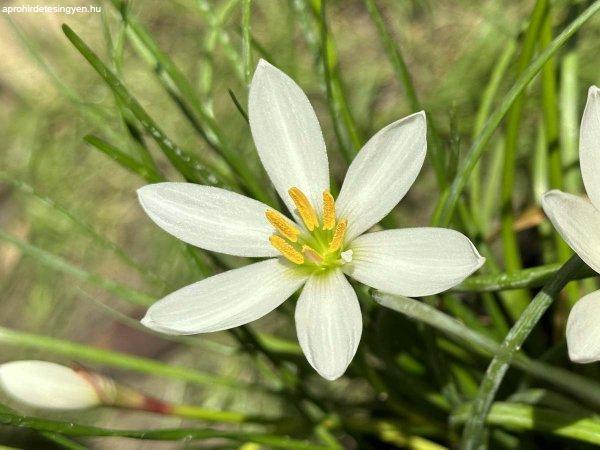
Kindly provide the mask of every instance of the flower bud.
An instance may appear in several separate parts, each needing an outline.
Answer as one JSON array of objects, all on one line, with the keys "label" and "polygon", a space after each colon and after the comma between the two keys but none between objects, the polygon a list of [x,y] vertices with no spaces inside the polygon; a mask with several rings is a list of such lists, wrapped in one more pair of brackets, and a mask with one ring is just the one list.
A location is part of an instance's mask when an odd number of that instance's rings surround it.
[{"label": "flower bud", "polygon": [[5,363],[0,365],[0,388],[11,397],[18,401],[33,407],[46,409],[65,410],[82,409],[92,407],[103,403],[101,386],[105,391],[108,385],[102,378],[103,383],[97,383],[94,375],[83,371],[79,371],[51,362],[31,360],[24,360]]}]

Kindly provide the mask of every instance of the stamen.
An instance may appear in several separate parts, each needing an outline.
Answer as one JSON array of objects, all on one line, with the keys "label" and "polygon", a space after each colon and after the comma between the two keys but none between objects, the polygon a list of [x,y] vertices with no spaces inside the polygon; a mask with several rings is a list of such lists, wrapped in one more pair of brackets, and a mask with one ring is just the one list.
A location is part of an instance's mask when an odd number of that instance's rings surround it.
[{"label": "stamen", "polygon": [[307,260],[319,265],[323,262],[323,257],[315,250],[311,247],[307,245],[303,245],[302,250],[302,252]]},{"label": "stamen", "polygon": [[328,189],[323,192],[323,202],[324,206],[323,217],[323,230],[332,230],[335,226],[335,203],[334,199]]},{"label": "stamen", "polygon": [[329,251],[332,252],[339,250],[343,244],[344,239],[347,227],[347,219],[341,219],[336,226],[334,234],[332,239],[329,244]]},{"label": "stamen", "polygon": [[280,213],[274,210],[267,210],[265,214],[267,219],[275,229],[292,242],[296,242],[300,232],[296,226],[293,223]]},{"label": "stamen", "polygon": [[279,251],[285,258],[294,263],[299,265],[304,263],[304,256],[298,251],[290,244],[281,237],[277,235],[272,235],[269,239],[271,245]]},{"label": "stamen", "polygon": [[316,226],[317,228],[319,224],[316,213],[305,195],[302,191],[296,187],[293,187],[288,190],[288,192],[294,203],[304,223],[309,231],[313,231]]}]

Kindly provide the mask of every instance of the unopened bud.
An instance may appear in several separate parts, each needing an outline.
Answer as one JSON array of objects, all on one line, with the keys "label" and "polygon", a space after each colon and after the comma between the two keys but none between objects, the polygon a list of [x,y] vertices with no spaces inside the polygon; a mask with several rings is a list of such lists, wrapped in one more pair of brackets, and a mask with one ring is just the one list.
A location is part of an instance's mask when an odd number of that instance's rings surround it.
[{"label": "unopened bud", "polygon": [[0,365],[0,386],[8,395],[16,400],[33,407],[47,409],[68,410],[89,408],[101,404],[102,400],[97,389],[88,377],[79,372],[68,367],[45,361],[26,360],[10,362]]}]

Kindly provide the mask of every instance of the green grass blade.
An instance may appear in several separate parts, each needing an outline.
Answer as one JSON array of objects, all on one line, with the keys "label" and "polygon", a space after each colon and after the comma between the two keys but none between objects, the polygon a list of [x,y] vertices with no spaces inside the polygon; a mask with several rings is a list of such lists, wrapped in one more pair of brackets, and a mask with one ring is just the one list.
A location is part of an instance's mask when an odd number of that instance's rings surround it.
[{"label": "green grass blade", "polygon": [[[389,31],[374,0],[364,0],[365,5],[376,28],[388,59],[391,64],[396,76],[408,99],[412,112],[417,112],[424,109],[418,97],[412,78],[400,49],[396,44]],[[443,145],[441,141],[432,117],[428,114],[427,121],[429,131],[428,138],[429,142],[428,153],[435,171],[439,186],[445,187],[447,179],[445,172],[445,162],[443,149]]]},{"label": "green grass blade", "polygon": [[94,229],[91,225],[64,206],[61,205],[51,198],[40,193],[33,187],[11,176],[7,172],[0,171],[0,181],[8,183],[20,191],[31,196],[68,220],[75,225],[93,240],[97,244],[104,249],[113,253],[123,262],[134,269],[143,276],[147,280],[152,283],[158,283],[164,286],[164,281],[150,270],[129,256],[127,252],[114,242],[108,239]]},{"label": "green grass blade", "polygon": [[238,442],[253,442],[266,445],[272,448],[300,450],[331,450],[331,447],[313,444],[307,442],[279,436],[252,432],[215,430],[207,428],[146,429],[140,430],[125,430],[111,429],[79,424],[72,422],[64,422],[17,415],[5,412],[1,412],[0,417],[0,424],[11,426],[25,427],[40,431],[54,432],[68,436],[85,437],[124,437],[143,440],[170,441],[194,441],[218,439],[226,439]]},{"label": "green grass blade", "polygon": [[[492,406],[486,420],[487,425],[493,427],[503,427],[510,430],[533,431],[562,437],[593,444],[600,445],[600,419],[595,416],[587,416],[571,412],[561,412],[546,408],[514,403],[496,402]],[[468,406],[459,410],[451,419],[454,424],[463,424],[470,414]]]},{"label": "green grass blade", "polygon": [[78,36],[69,26],[63,24],[63,31],[74,46],[104,80],[115,94],[134,115],[140,122],[144,128],[152,137],[176,169],[190,182],[199,182],[210,185],[225,187],[230,185],[230,180],[224,180],[221,173],[204,165],[194,157],[179,147],[170,139],[164,133],[134,97],[133,97],[117,77]]},{"label": "green grass blade", "polygon": [[558,270],[554,276],[534,298],[513,327],[496,353],[487,370],[472,408],[463,432],[461,450],[478,450],[483,443],[485,419],[491,407],[494,398],[507,370],[515,356],[539,320],[558,294],[571,279],[573,274],[582,267],[583,263],[579,257],[574,256]]},{"label": "green grass blade", "polygon": [[480,134],[469,150],[465,159],[459,169],[457,176],[452,184],[439,201],[434,216],[434,223],[438,225],[447,225],[451,219],[461,194],[475,165],[487,147],[489,141],[509,110],[516,100],[543,67],[546,62],[595,14],[600,10],[600,0],[596,0],[563,30],[532,62],[518,79],[504,98],[500,105],[489,118]]},{"label": "green grass blade", "polygon": [[[485,88],[479,104],[472,135],[473,142],[481,132],[488,118],[498,91],[512,60],[517,48],[515,40],[510,40],[495,65]],[[481,225],[483,231],[487,231],[489,222],[483,214],[484,211],[482,199],[481,186],[481,160],[475,166],[470,177],[469,191],[470,199],[470,208],[474,217]],[[486,186],[489,186],[489,178],[486,177]],[[493,164],[491,164],[490,171],[492,174]]]},{"label": "green grass blade", "polygon": [[252,65],[251,42],[251,12],[252,0],[243,0],[242,5],[242,51],[244,74],[246,85],[250,85],[253,63]]},{"label": "green grass blade", "polygon": [[4,240],[18,247],[24,253],[49,268],[61,272],[85,282],[98,286],[107,291],[134,304],[145,306],[149,306],[155,301],[154,297],[135,290],[129,287],[92,273],[73,265],[65,260],[36,246],[23,241],[11,235],[0,229],[0,240]]},{"label": "green grass blade", "polygon": [[340,78],[336,51],[334,42],[330,34],[327,22],[326,13],[326,1],[318,0],[310,3],[320,23],[321,56],[329,109],[333,120],[334,128],[342,154],[348,163],[352,160],[363,144],[363,140],[360,135],[354,119],[350,111],[346,98],[344,87]]},{"label": "green grass blade", "polygon": [[106,155],[117,162],[120,165],[126,169],[138,175],[148,182],[153,183],[164,181],[164,177],[157,171],[139,162],[127,154],[123,151],[101,139],[93,135],[88,135],[83,138],[86,142]]},{"label": "green grass blade", "polygon": [[[504,161],[502,173],[501,194],[501,238],[505,269],[508,273],[520,270],[523,266],[516,231],[514,226],[515,216],[513,201],[514,197],[518,141],[524,104],[525,96],[522,92],[515,100],[507,115],[504,152]],[[533,57],[536,44],[541,31],[542,25],[548,12],[548,0],[536,0],[523,41],[516,68],[518,77],[526,70]],[[530,301],[530,297],[527,291],[518,290],[507,294],[504,305],[513,321],[517,320],[520,315]]]},{"label": "green grass blade", "polygon": [[260,386],[240,381],[227,377],[205,373],[193,369],[114,351],[98,348],[92,346],[36,334],[32,334],[6,328],[0,326],[0,344],[13,346],[22,349],[29,349],[60,356],[72,360],[134,371],[141,373],[183,381],[193,384],[203,386],[222,387],[236,390],[239,389],[244,390],[248,389],[261,390]]},{"label": "green grass blade", "polygon": [[[479,275],[471,276],[452,290],[459,292],[493,292],[513,289],[532,288],[540,287],[550,280],[557,270],[561,267],[561,263],[555,263],[528,268],[517,272],[486,275]],[[598,276],[598,274],[588,267],[586,265],[572,275],[572,279],[581,279]]]},{"label": "green grass blade", "polygon": [[[244,156],[231,147],[211,112],[203,105],[191,84],[166,53],[164,53],[143,26],[128,14],[122,17],[128,26],[128,30],[138,48],[154,62],[155,66],[168,75],[169,79],[177,90],[181,101],[190,105],[197,116],[199,121],[206,130],[207,141],[231,167],[247,189],[256,199],[268,203],[272,203],[273,199],[261,185],[258,181],[259,177],[250,170]],[[120,0],[110,0],[119,10],[124,3]],[[228,174],[221,174],[225,178]],[[234,181],[229,180],[230,185]]]},{"label": "green grass blade", "polygon": [[573,193],[580,192],[582,185],[578,167],[579,154],[578,156],[579,126],[580,115],[579,108],[579,55],[577,49],[572,49],[561,59],[560,112],[561,112],[560,131],[562,153],[565,170],[565,178],[564,182],[566,190]]},{"label": "green grass blade", "polygon": [[[463,344],[476,353],[485,356],[492,356],[499,350],[500,344],[489,337],[472,330],[456,319],[423,302],[408,298],[374,291],[372,297],[380,305],[405,315],[412,319],[426,324],[442,332],[448,336]],[[586,403],[594,405],[595,409],[600,409],[600,385],[595,382],[567,370],[552,366],[544,362],[533,360],[521,353],[517,353],[513,362],[514,367],[538,379],[546,382]]]}]

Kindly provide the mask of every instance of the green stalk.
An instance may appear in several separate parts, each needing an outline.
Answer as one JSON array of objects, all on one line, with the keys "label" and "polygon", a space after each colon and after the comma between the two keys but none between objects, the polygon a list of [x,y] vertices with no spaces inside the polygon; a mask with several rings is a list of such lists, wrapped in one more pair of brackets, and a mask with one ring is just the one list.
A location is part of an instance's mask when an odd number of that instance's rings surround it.
[{"label": "green stalk", "polygon": [[308,442],[279,436],[253,432],[216,430],[204,428],[151,429],[131,430],[124,430],[104,428],[79,424],[72,422],[64,422],[53,420],[41,419],[2,412],[0,416],[0,425],[25,427],[40,431],[54,432],[68,436],[85,437],[124,437],[142,440],[171,441],[188,440],[195,441],[217,439],[226,439],[241,443],[252,442],[275,448],[298,450],[331,450],[331,447],[313,444]]},{"label": "green stalk", "polygon": [[344,87],[340,78],[336,51],[334,42],[329,32],[326,17],[326,1],[320,0],[316,0],[311,2],[315,15],[320,19],[321,51],[321,56],[323,63],[323,67],[328,103],[337,139],[346,162],[350,163],[362,146],[363,142],[353,117],[347,103]]},{"label": "green stalk", "polygon": [[[389,31],[374,0],[364,0],[365,5],[376,28],[388,59],[400,84],[403,88],[406,94],[412,112],[416,112],[423,109],[422,105],[418,97],[412,78],[400,49],[396,44]],[[427,120],[429,134],[428,135],[429,145],[428,150],[428,155],[434,168],[439,186],[446,187],[446,176],[443,146],[433,119],[429,114]]]},{"label": "green stalk", "polygon": [[164,281],[151,271],[138,262],[131,258],[128,253],[115,243],[96,231],[91,225],[64,206],[58,203],[53,199],[40,193],[32,186],[24,182],[13,177],[4,171],[0,171],[0,181],[7,183],[24,193],[31,196],[68,220],[79,228],[92,239],[94,243],[111,252],[127,265],[134,269],[150,282],[164,285]]},{"label": "green stalk", "polygon": [[[166,53],[162,51],[144,27],[133,18],[128,16],[123,16],[123,20],[127,23],[128,32],[137,48],[149,59],[155,62],[156,66],[168,76],[171,83],[176,89],[183,102],[190,105],[194,113],[206,130],[207,141],[233,169],[238,177],[249,191],[256,199],[268,204],[273,202],[272,198],[268,195],[258,181],[256,174],[249,170],[247,162],[229,143],[212,114],[201,102],[191,84]],[[123,0],[111,0],[118,10],[123,4]]]},{"label": "green stalk", "polygon": [[95,364],[129,370],[183,381],[202,386],[217,386],[234,390],[259,389],[262,387],[226,377],[205,373],[192,369],[171,364],[164,363],[154,360],[98,348],[86,345],[41,335],[27,333],[0,327],[0,344],[21,348],[34,349],[49,354],[59,355],[63,357]]},{"label": "green stalk", "polygon": [[452,217],[460,196],[474,167],[484,151],[488,148],[487,144],[511,107],[517,99],[539,72],[547,61],[600,9],[600,0],[596,0],[574,20],[557,36],[552,41],[532,62],[516,81],[499,106],[490,117],[480,134],[467,153],[466,158],[459,168],[458,173],[451,186],[445,192],[438,202],[434,216],[434,223],[438,225],[447,225]]},{"label": "green stalk", "polygon": [[22,252],[35,259],[40,263],[46,266],[74,277],[78,279],[100,287],[113,294],[126,299],[131,303],[147,307],[152,304],[155,300],[152,296],[135,290],[126,286],[80,268],[55,255],[29,243],[20,240],[0,229],[0,240],[4,240],[18,247]]},{"label": "green stalk", "polygon": [[156,183],[164,180],[164,177],[156,170],[150,166],[139,162],[118,148],[93,135],[87,135],[83,138],[86,142],[112,159],[116,161],[121,166],[138,175],[142,178],[150,183]]},{"label": "green stalk", "polygon": [[[579,441],[600,445],[600,419],[595,416],[583,416],[577,413],[557,411],[552,409],[515,403],[497,402],[492,405],[486,420],[486,424],[493,427],[503,427],[512,431],[531,431],[563,437]],[[451,419],[452,423],[458,425],[464,423],[470,415],[469,407],[460,408]]]},{"label": "green stalk", "polygon": [[225,180],[216,168],[211,168],[203,164],[190,154],[186,152],[169,139],[139,103],[129,92],[118,78],[78,36],[69,26],[63,24],[63,31],[74,46],[104,80],[115,94],[140,122],[144,128],[152,137],[177,170],[190,182],[200,182],[205,184],[226,187],[230,186],[231,180]]},{"label": "green stalk", "polygon": [[[491,292],[515,289],[530,288],[534,288],[542,286],[549,280],[562,265],[559,263],[548,264],[525,269],[512,273],[504,273],[488,275],[478,275],[470,277],[451,290],[459,292]],[[597,276],[598,274],[587,266],[584,266],[573,274],[572,279],[583,279]]]},{"label": "green stalk", "polygon": [[[550,187],[554,189],[564,189],[564,183],[562,153],[560,142],[559,113],[556,73],[554,58],[550,58],[542,70],[542,99],[543,113],[548,151],[549,165],[549,175]],[[567,261],[573,252],[557,231],[553,230],[554,243],[558,259],[561,263]],[[540,35],[540,45],[545,48],[552,40],[552,10],[550,9],[544,21]],[[577,284],[571,284],[566,287],[565,292],[568,305],[572,306],[579,298],[580,294]]]},{"label": "green stalk", "polygon": [[243,0],[242,7],[242,50],[244,73],[246,85],[249,85],[251,80],[252,66],[251,41],[251,10],[252,0]]},{"label": "green stalk", "polygon": [[582,186],[581,179],[578,168],[578,163],[579,157],[578,153],[579,127],[579,82],[578,78],[579,72],[579,57],[577,49],[571,49],[561,60],[561,78],[560,94],[561,128],[560,133],[562,154],[563,156],[562,160],[565,170],[564,184],[565,188],[568,192],[579,192]]},{"label": "green stalk", "polygon": [[488,368],[472,407],[470,416],[463,431],[461,450],[478,450],[483,443],[485,419],[491,407],[494,398],[508,368],[525,341],[539,320],[558,294],[571,279],[573,274],[584,265],[579,256],[574,256],[560,268],[552,279],[535,297],[515,324],[496,353]]},{"label": "green stalk", "polygon": [[[504,261],[506,271],[510,273],[522,269],[522,262],[514,222],[515,221],[513,205],[517,150],[520,127],[524,103],[524,94],[520,94],[515,100],[508,113],[506,129],[501,191],[501,232]],[[520,55],[517,64],[517,75],[523,74],[532,59],[537,39],[548,10],[548,0],[537,0],[534,7],[524,39]],[[516,320],[526,307],[530,300],[529,294],[525,291],[516,291],[504,297],[504,306],[512,320]]]},{"label": "green stalk", "polygon": [[[427,324],[466,346],[472,351],[483,356],[491,356],[497,353],[500,348],[498,342],[469,328],[456,319],[423,302],[408,298],[374,291],[372,297],[376,302],[385,307],[405,315],[414,320]],[[514,367],[538,379],[546,382],[575,397],[600,409],[600,384],[564,369],[558,368],[541,361],[533,360],[518,352],[513,362]]]},{"label": "green stalk", "polygon": [[[476,117],[472,135],[473,142],[481,132],[490,114],[494,100],[511,62],[517,47],[515,41],[511,39],[506,46],[503,52],[496,63],[481,98]],[[470,208],[473,216],[479,223],[484,233],[488,231],[488,219],[484,214],[486,211],[485,202],[482,202],[481,183],[481,160],[475,166],[470,177],[470,187],[469,191],[470,199]],[[490,164],[489,172],[493,174],[494,164]],[[488,176],[486,186],[493,186]]]}]

